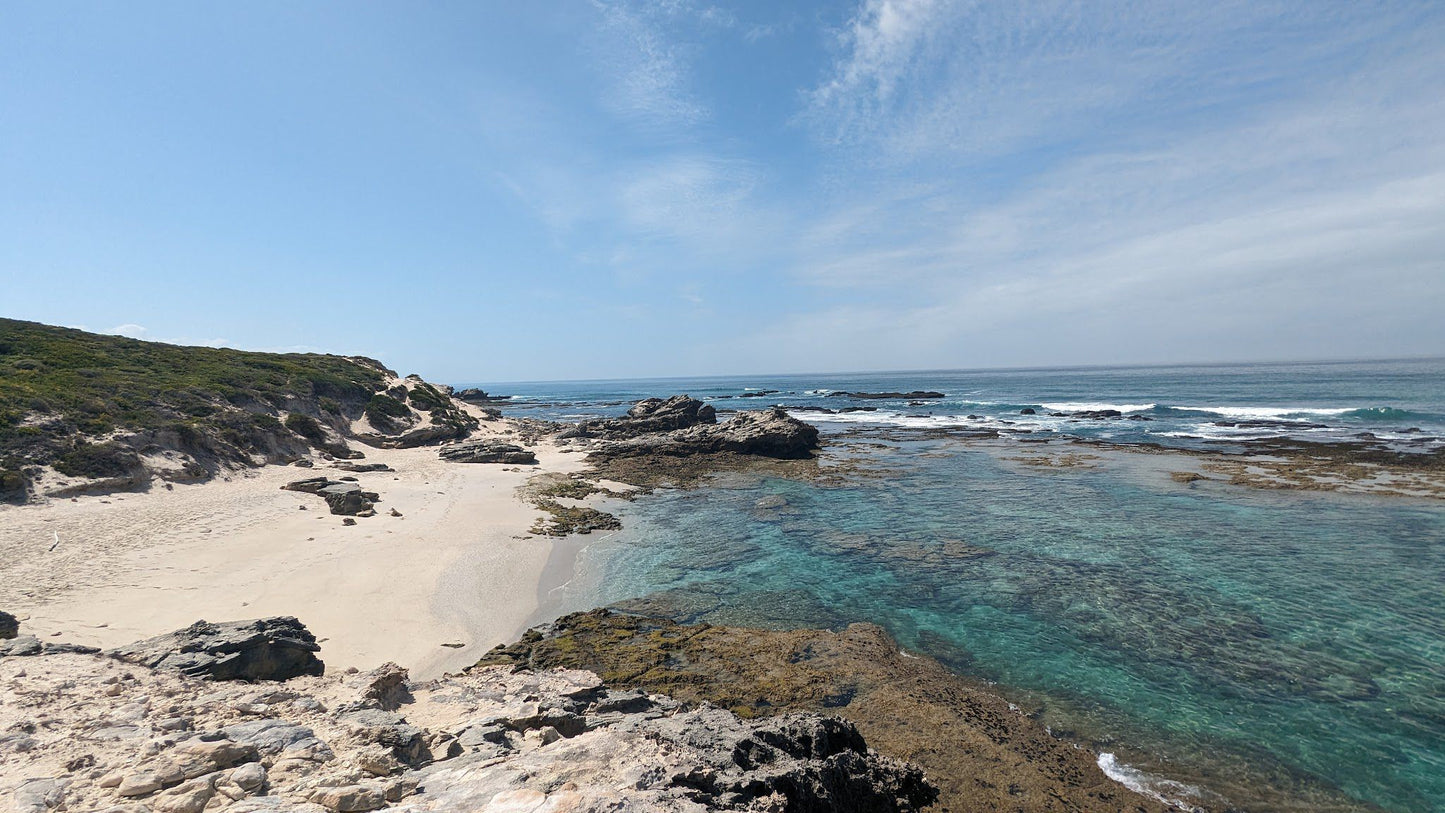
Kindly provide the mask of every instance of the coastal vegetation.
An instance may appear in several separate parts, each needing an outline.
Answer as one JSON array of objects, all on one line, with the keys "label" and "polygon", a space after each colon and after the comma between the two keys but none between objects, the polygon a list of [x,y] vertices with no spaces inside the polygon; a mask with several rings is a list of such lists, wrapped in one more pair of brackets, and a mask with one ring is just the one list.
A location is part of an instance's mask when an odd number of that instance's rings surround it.
[{"label": "coastal vegetation", "polygon": [[[140,466],[140,451],[148,445],[179,449],[202,461],[250,465],[252,454],[270,459],[329,444],[325,425],[340,428],[358,415],[393,373],[373,359],[317,354],[277,354],[204,347],[183,347],[0,318],[0,499],[21,497],[38,466],[50,465],[67,476],[94,478],[122,477]],[[140,436],[144,443],[119,442],[119,435]]]}]

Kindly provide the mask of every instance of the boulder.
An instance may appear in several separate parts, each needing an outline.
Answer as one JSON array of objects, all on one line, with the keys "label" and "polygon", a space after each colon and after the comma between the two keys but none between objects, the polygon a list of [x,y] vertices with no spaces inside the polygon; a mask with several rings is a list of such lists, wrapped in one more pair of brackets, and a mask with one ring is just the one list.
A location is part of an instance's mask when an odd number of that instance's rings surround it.
[{"label": "boulder", "polygon": [[533,464],[538,462],[534,452],[517,445],[494,440],[478,440],[443,447],[438,454],[441,458],[452,462],[471,463]]},{"label": "boulder", "polygon": [[296,491],[314,494],[326,500],[332,514],[348,516],[361,514],[374,508],[374,503],[380,500],[379,495],[375,492],[364,491],[357,483],[335,480],[323,476],[290,482],[280,488],[284,490]]},{"label": "boulder", "polygon": [[14,639],[18,634],[19,623],[15,616],[4,611],[0,611],[0,639]]},{"label": "boulder", "polygon": [[302,675],[321,676],[325,666],[315,655],[320,649],[313,634],[295,617],[274,617],[247,621],[215,623],[200,621],[184,629],[109,651],[111,657],[157,669],[173,669],[187,675],[212,680],[283,680]]}]

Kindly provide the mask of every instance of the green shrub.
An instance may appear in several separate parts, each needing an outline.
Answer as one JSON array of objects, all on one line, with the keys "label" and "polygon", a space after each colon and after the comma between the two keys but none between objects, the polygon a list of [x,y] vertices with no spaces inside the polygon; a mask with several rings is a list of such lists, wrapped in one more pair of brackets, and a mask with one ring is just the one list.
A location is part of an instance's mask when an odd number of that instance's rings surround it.
[{"label": "green shrub", "polygon": [[129,474],[141,465],[135,450],[113,443],[94,444],[81,442],[55,459],[54,466],[57,471],[70,476],[96,478],[119,477]]},{"label": "green shrub", "polygon": [[288,429],[313,443],[322,443],[326,441],[326,436],[320,424],[313,418],[307,414],[293,412],[287,416],[284,425]]},{"label": "green shrub", "polygon": [[411,413],[408,407],[400,401],[385,394],[379,393],[373,395],[365,408],[364,413],[374,421],[378,415],[388,418],[398,418],[409,417]]},{"label": "green shrub", "polygon": [[408,398],[412,405],[419,410],[429,412],[436,410],[445,410],[451,407],[450,400],[435,388],[428,384],[420,383],[409,391]]}]

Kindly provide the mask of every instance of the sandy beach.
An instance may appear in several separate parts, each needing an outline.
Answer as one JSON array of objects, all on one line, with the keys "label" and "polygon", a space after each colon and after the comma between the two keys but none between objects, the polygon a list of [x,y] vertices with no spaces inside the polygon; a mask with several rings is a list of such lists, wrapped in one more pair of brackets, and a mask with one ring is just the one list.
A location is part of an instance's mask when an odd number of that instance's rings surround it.
[{"label": "sandy beach", "polygon": [[[386,661],[398,662],[423,679],[464,667],[493,645],[513,640],[538,609],[538,591],[554,542],[527,533],[539,512],[518,498],[516,488],[539,472],[569,472],[582,467],[580,455],[563,453],[545,441],[536,446],[539,466],[509,466],[449,463],[438,459],[436,447],[392,450],[366,449],[366,463],[387,463],[396,471],[353,474],[365,489],[381,493],[378,514],[347,526],[313,495],[280,490],[288,481],[325,474],[334,478],[348,474],[319,459],[312,470],[280,465],[233,472],[205,483],[166,487],[158,482],[149,491],[55,499],[42,504],[0,507],[0,606],[20,617],[26,632],[72,643],[111,647],[177,629],[201,619],[217,621],[288,615],[299,617],[322,641],[321,656],[330,669],[372,668]],[[503,422],[485,423],[476,438],[504,431]]]}]

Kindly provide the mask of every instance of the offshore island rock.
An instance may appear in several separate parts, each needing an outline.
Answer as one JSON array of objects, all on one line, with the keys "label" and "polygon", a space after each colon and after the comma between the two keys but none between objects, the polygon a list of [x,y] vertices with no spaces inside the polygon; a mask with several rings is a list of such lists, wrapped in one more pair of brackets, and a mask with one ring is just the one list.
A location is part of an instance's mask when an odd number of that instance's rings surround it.
[{"label": "offshore island rock", "polygon": [[443,460],[462,463],[534,464],[538,462],[535,452],[513,444],[492,440],[481,440],[445,446],[440,450],[439,455]]},{"label": "offshore island rock", "polygon": [[135,663],[154,669],[172,669],[189,676],[218,681],[233,680],[285,680],[302,675],[319,676],[324,675],[324,664],[315,655],[320,649],[313,634],[295,617],[284,616],[245,621],[214,623],[199,621],[187,628],[111,650],[107,654],[120,660]]},{"label": "offshore island rock", "polygon": [[946,397],[945,393],[933,391],[912,391],[908,392],[879,392],[875,393],[863,392],[831,392],[828,397],[850,397],[856,399],[898,400],[941,399]]}]

